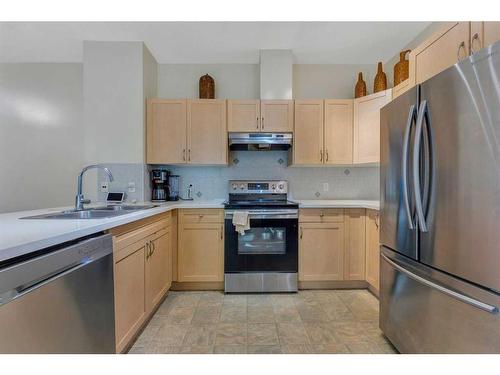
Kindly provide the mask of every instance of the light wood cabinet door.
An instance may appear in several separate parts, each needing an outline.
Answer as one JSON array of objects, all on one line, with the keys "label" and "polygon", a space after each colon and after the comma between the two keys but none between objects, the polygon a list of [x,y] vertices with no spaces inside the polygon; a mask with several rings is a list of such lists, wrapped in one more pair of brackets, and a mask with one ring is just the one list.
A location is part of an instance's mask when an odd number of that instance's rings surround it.
[{"label": "light wood cabinet door", "polygon": [[414,69],[415,83],[419,84],[437,74],[456,63],[458,61],[468,56],[469,52],[469,34],[470,22],[452,22],[447,24],[440,30],[416,48],[410,54],[410,60],[413,60],[412,69]]},{"label": "light wood cabinet door", "polygon": [[295,107],[294,135],[293,156],[293,164],[300,165],[322,165],[324,160],[323,145],[324,134],[323,119],[323,100],[295,100]]},{"label": "light wood cabinet door", "polygon": [[366,234],[365,220],[366,216],[365,209],[346,209],[345,220],[346,242],[346,246],[344,266],[344,280],[365,280]]},{"label": "light wood cabinet door", "polygon": [[353,160],[353,100],[325,100],[324,105],[324,160],[325,164],[352,164]]},{"label": "light wood cabinet door", "polygon": [[353,161],[354,164],[370,163],[376,163],[380,162],[380,109],[386,104],[391,101],[391,97],[392,89],[383,91],[360,98],[354,100],[354,129],[353,150],[354,148]]},{"label": "light wood cabinet door", "polygon": [[372,210],[367,210],[366,225],[366,281],[378,291],[379,289],[379,267],[380,259],[379,236],[379,212]]},{"label": "light wood cabinet door", "polygon": [[199,99],[201,100],[189,100],[187,111],[187,140],[188,145],[187,156],[188,163],[193,164],[206,164],[210,165],[223,164],[227,164],[227,146],[226,105],[225,100]]},{"label": "light wood cabinet door", "polygon": [[217,224],[212,223],[202,224],[197,224],[179,223],[178,260],[178,280],[181,282],[219,282],[224,280],[223,257],[223,223]]},{"label": "light wood cabinet door", "polygon": [[149,238],[146,247],[146,307],[148,311],[152,311],[161,300],[169,288],[172,280],[171,245],[171,237],[170,228],[166,228]]},{"label": "light wood cabinet door", "polygon": [[123,250],[127,255],[114,264],[115,322],[115,331],[117,352],[121,352],[140,327],[146,316],[145,293],[145,241],[140,241]]},{"label": "light wood cabinet door", "polygon": [[499,40],[500,40],[500,22],[471,22],[470,43],[470,49],[471,53],[474,53],[485,47],[486,47]]},{"label": "light wood cabinet door", "polygon": [[227,105],[228,131],[233,132],[256,132],[260,131],[260,100],[228,100]]},{"label": "light wood cabinet door", "polygon": [[186,148],[187,100],[182,100],[148,99],[147,104],[147,120],[146,129],[147,149],[146,154],[147,163],[156,164],[177,164],[186,163]]},{"label": "light wood cabinet door", "polygon": [[345,243],[344,242],[344,223],[302,223],[299,227],[299,281],[330,281],[343,279],[343,260]]},{"label": "light wood cabinet door", "polygon": [[293,132],[293,100],[262,100],[260,105],[261,107],[261,132]]}]

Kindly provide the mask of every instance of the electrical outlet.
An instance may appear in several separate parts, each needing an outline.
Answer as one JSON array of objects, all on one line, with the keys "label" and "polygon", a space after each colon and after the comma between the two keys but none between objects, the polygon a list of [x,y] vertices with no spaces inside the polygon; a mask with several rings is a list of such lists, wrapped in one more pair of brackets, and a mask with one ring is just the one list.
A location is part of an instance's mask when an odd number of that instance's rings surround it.
[{"label": "electrical outlet", "polygon": [[323,183],[323,190],[324,192],[328,192],[329,190],[329,183]]},{"label": "electrical outlet", "polygon": [[100,189],[101,192],[105,193],[109,192],[109,186],[107,181],[103,181],[105,182],[101,182]]},{"label": "electrical outlet", "polygon": [[136,191],[136,189],[135,182],[129,182],[128,185],[128,192],[131,193],[137,192]]}]

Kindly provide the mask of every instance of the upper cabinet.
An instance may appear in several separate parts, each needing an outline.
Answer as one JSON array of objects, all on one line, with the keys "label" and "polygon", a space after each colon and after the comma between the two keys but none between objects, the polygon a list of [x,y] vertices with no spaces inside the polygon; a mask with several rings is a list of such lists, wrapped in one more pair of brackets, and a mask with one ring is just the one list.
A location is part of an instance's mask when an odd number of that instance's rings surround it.
[{"label": "upper cabinet", "polygon": [[452,23],[447,23],[442,29],[416,48],[410,54],[410,76],[414,84],[419,84],[449,67],[469,55],[470,48],[469,44],[470,22],[454,22]]},{"label": "upper cabinet", "polygon": [[260,105],[261,111],[261,131],[266,132],[293,132],[293,120],[294,122],[293,113],[293,100],[262,100]]},{"label": "upper cabinet", "polygon": [[353,164],[376,163],[380,162],[380,109],[392,100],[392,89],[388,89],[380,92],[356,99],[354,99],[354,121],[353,144]]},{"label": "upper cabinet", "polygon": [[293,132],[293,100],[228,100],[228,130],[231,132]]},{"label": "upper cabinet", "polygon": [[323,128],[323,120],[324,113],[323,100],[295,100],[295,107],[294,141],[293,148],[293,164],[300,165],[308,165],[323,164],[324,157],[323,146],[324,129]]},{"label": "upper cabinet", "polygon": [[227,164],[227,140],[226,117],[226,105],[225,100],[211,100],[207,99],[197,100],[180,100],[148,99],[147,108],[147,152],[146,159],[149,164],[205,164],[210,165]]},{"label": "upper cabinet", "polygon": [[260,100],[228,100],[227,104],[228,126],[228,131],[233,132],[259,132],[261,124],[260,111]]},{"label": "upper cabinet", "polygon": [[226,117],[226,105],[225,100],[207,99],[201,99],[197,100],[188,100],[187,123],[187,162],[193,164],[227,164],[227,140]]},{"label": "upper cabinet", "polygon": [[353,100],[325,100],[324,105],[324,164],[352,164],[353,160]]},{"label": "upper cabinet", "polygon": [[147,163],[154,164],[177,164],[186,162],[186,137],[187,131],[186,127],[187,119],[187,100],[148,99],[147,106],[147,123],[146,127],[147,139]]},{"label": "upper cabinet", "polygon": [[499,40],[500,40],[500,22],[471,22],[470,43],[470,50],[472,54],[483,48]]}]

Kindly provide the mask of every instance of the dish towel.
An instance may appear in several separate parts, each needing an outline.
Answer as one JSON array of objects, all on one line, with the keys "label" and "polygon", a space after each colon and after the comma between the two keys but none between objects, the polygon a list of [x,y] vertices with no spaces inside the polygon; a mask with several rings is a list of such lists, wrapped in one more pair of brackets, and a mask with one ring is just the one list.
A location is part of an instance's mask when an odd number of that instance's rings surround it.
[{"label": "dish towel", "polygon": [[232,222],[235,227],[235,229],[240,235],[244,235],[245,234],[245,230],[249,230],[250,228],[250,223],[249,212],[247,211],[235,211],[233,215],[233,217]]}]

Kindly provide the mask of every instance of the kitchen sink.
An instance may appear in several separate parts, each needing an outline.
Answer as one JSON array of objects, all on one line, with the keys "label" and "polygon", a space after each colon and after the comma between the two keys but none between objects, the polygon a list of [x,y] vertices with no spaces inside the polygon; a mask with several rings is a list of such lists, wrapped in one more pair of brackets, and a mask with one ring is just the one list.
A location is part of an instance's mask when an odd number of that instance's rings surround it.
[{"label": "kitchen sink", "polygon": [[31,216],[20,218],[23,219],[68,219],[72,220],[79,219],[100,219],[114,217],[127,214],[131,212],[149,209],[151,208],[158,207],[155,205],[118,205],[114,206],[106,206],[90,208],[79,211],[71,210],[38,215]]}]

